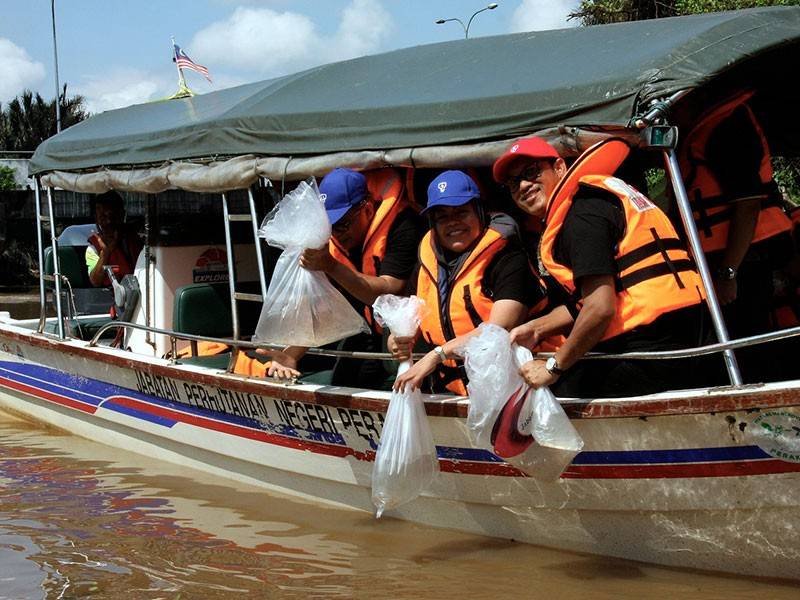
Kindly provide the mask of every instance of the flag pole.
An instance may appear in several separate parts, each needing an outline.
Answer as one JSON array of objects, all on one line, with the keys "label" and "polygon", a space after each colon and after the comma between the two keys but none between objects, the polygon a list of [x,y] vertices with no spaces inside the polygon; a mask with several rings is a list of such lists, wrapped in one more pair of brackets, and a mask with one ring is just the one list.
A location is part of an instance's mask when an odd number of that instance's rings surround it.
[{"label": "flag pole", "polygon": [[168,99],[174,99],[194,96],[194,92],[190,89],[186,83],[184,75],[180,67],[177,62],[177,56],[175,50],[175,46],[174,35],[171,38],[171,50],[178,74],[178,91],[173,95],[168,97]]}]

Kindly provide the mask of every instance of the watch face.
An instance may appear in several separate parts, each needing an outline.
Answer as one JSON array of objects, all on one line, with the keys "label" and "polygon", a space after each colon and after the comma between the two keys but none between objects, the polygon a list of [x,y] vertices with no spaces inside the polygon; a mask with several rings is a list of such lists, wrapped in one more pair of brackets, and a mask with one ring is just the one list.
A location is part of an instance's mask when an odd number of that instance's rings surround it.
[{"label": "watch face", "polygon": [[549,357],[546,362],[545,365],[546,370],[551,371],[556,367],[556,361],[555,357]]}]

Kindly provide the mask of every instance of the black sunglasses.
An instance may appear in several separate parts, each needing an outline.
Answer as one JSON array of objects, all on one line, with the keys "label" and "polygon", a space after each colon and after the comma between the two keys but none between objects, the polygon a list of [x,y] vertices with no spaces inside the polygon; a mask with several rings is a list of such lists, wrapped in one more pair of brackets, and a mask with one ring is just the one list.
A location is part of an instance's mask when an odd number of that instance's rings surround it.
[{"label": "black sunglasses", "polygon": [[524,181],[535,181],[540,177],[544,169],[543,165],[551,165],[552,163],[548,161],[539,161],[524,169],[519,175],[506,177],[505,185],[512,189],[516,189]]},{"label": "black sunglasses", "polygon": [[332,231],[339,233],[343,233],[350,229],[350,228],[356,220],[366,204],[366,200],[362,200],[359,204],[350,209],[345,216],[332,226]]}]

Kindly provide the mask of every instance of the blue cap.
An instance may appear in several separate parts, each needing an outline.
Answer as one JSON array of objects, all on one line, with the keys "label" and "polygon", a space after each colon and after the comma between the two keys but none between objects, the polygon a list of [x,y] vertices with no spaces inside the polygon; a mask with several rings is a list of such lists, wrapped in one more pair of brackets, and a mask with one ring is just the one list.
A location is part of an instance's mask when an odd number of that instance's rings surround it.
[{"label": "blue cap", "polygon": [[460,206],[480,197],[479,189],[473,179],[462,171],[450,170],[442,173],[432,181],[428,188],[428,196],[427,207],[421,212],[425,212],[434,207],[441,206]]},{"label": "blue cap", "polygon": [[336,168],[324,177],[320,183],[319,188],[330,223],[333,225],[345,215],[350,209],[363,201],[367,193],[367,185],[365,176],[358,172],[343,168]]}]

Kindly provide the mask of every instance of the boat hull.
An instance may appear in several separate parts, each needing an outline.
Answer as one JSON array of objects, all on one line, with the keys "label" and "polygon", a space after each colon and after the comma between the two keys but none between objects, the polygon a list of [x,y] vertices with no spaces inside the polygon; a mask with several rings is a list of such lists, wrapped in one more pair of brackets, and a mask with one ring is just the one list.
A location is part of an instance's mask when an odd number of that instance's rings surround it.
[{"label": "boat hull", "polygon": [[[795,542],[800,521],[800,457],[793,454],[791,423],[800,424],[800,385],[794,382],[739,390],[708,390],[628,399],[583,401],[565,404],[586,446],[558,481],[543,483],[472,443],[465,422],[466,400],[433,396],[425,403],[439,453],[441,475],[423,497],[388,514],[420,523],[569,550],[671,565],[800,580],[800,551]],[[88,348],[85,342],[49,339],[6,323],[0,326],[0,407],[102,443],[288,493],[371,512],[371,471],[388,399],[385,393],[306,385],[283,386],[105,348]],[[783,425],[788,437],[754,435],[767,416]]]}]

